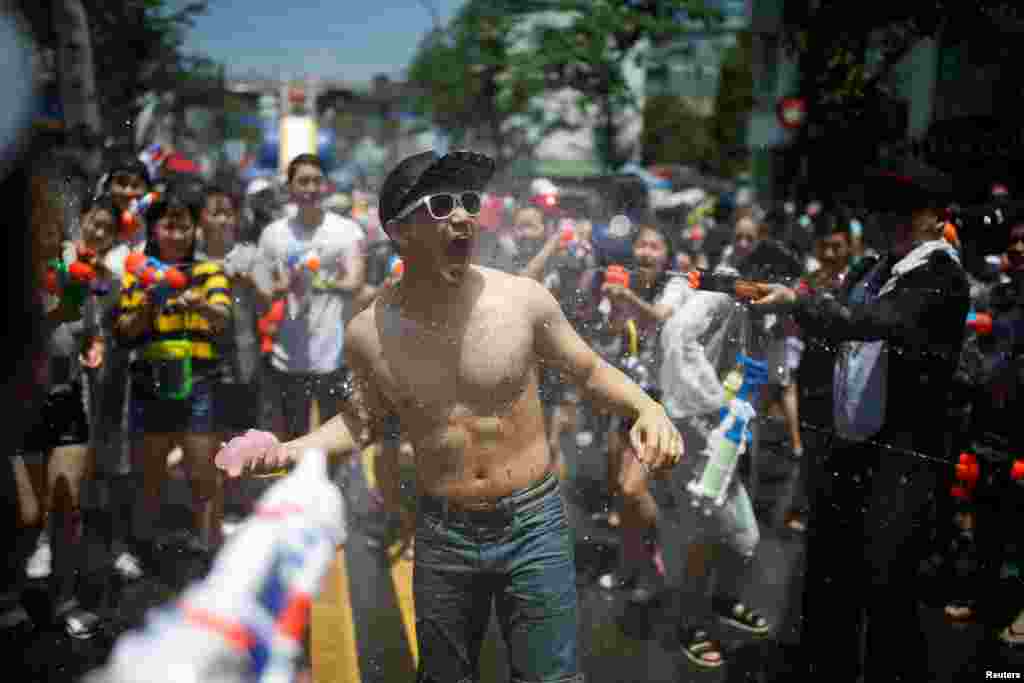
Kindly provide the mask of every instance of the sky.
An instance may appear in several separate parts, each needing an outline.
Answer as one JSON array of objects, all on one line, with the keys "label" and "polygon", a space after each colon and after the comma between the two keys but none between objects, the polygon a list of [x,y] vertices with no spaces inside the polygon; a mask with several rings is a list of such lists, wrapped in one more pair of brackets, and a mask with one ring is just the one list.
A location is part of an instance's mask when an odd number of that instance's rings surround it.
[{"label": "sky", "polygon": [[209,11],[196,19],[195,27],[187,33],[184,50],[187,54],[202,54],[226,65],[229,78],[257,74],[277,78],[295,78],[304,74],[354,83],[368,83],[379,72],[398,79],[413,57],[417,44],[433,22],[428,6],[438,9],[442,23],[448,22],[465,0],[458,0],[209,0]]}]

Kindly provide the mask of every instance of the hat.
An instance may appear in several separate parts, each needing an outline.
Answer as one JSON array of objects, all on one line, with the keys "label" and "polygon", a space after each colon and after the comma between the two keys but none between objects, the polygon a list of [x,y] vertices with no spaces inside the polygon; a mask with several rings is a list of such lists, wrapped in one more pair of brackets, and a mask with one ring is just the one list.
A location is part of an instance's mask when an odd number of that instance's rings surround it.
[{"label": "hat", "polygon": [[380,191],[379,212],[381,223],[386,224],[411,203],[434,191],[444,188],[457,188],[463,190],[482,191],[495,172],[495,162],[487,156],[468,151],[454,151],[442,157],[431,150],[406,158],[396,166],[386,178]]},{"label": "hat", "polygon": [[952,201],[952,184],[948,176],[935,169],[914,160],[905,160],[894,170],[871,169],[865,176],[865,200],[868,206],[884,211],[907,211],[920,208],[944,206]]}]

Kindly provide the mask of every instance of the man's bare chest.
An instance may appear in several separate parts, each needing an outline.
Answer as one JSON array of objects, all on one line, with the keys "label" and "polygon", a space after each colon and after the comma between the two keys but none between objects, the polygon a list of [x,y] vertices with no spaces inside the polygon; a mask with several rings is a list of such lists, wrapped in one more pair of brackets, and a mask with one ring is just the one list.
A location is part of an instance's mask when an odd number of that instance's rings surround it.
[{"label": "man's bare chest", "polygon": [[458,329],[430,326],[396,317],[387,324],[388,332],[381,340],[381,353],[376,370],[380,389],[397,408],[411,409],[417,413],[439,417],[465,412],[478,415],[501,413],[519,399],[530,380],[533,366],[533,332],[519,317],[477,313],[467,324]]}]

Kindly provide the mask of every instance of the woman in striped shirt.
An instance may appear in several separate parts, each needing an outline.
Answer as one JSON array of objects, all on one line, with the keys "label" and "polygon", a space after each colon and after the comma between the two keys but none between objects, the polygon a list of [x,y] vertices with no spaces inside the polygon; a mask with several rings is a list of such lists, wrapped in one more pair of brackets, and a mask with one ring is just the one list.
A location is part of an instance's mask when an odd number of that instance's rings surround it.
[{"label": "woman in striped shirt", "polygon": [[[196,259],[196,231],[203,199],[189,188],[170,186],[146,213],[147,241],[144,253],[149,271],[137,263],[126,267],[115,331],[126,345],[136,350],[137,359],[132,365],[131,431],[138,435],[132,449],[134,470],[142,473],[142,499],[133,516],[132,535],[143,555],[152,559],[154,523],[160,509],[162,487],[167,475],[167,453],[180,446],[192,490],[194,521],[198,536],[191,548],[209,554],[221,543],[221,520],[223,509],[223,481],[212,460],[219,446],[213,409],[214,386],[223,379],[228,359],[219,351],[218,339],[230,321],[232,310],[230,283],[220,264]],[[174,290],[176,276],[170,267],[185,275],[185,287]]]}]

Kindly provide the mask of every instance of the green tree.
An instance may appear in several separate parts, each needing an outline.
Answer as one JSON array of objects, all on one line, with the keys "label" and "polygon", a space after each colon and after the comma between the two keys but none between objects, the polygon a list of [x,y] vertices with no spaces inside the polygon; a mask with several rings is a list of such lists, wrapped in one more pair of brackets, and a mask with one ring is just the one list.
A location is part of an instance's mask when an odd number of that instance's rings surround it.
[{"label": "green tree", "polygon": [[[135,119],[141,107],[141,96],[148,91],[173,91],[184,75],[209,66],[209,60],[185,56],[182,50],[185,32],[207,8],[206,0],[173,4],[168,0],[81,0],[81,7],[84,11],[84,24],[88,26],[95,77],[95,95],[105,136],[124,137],[126,125]],[[19,1],[20,8],[32,26],[37,40],[42,48],[58,49],[60,42],[59,26],[66,11],[63,3]]]},{"label": "green tree", "polygon": [[737,43],[726,52],[721,68],[713,116],[710,122],[710,135],[713,141],[713,167],[723,177],[733,177],[746,168],[749,156],[746,146],[746,127],[754,104],[752,60],[752,36],[750,32],[740,32],[737,37]]},{"label": "green tree", "polygon": [[721,14],[702,0],[625,1],[617,0],[539,0],[516,4],[521,12],[532,12],[533,22],[530,32],[530,49],[521,54],[516,67],[522,76],[551,92],[567,88],[579,93],[578,108],[584,116],[596,118],[595,145],[599,157],[608,170],[619,167],[633,155],[633,150],[620,146],[620,133],[626,116],[637,112],[640,95],[632,90],[626,76],[627,65],[632,58],[640,69],[654,64],[637,51],[643,46],[669,42],[696,28],[709,28],[721,20]]},{"label": "green tree", "polygon": [[801,75],[800,93],[807,101],[807,117],[796,145],[810,160],[821,159],[821,167],[829,166],[827,159],[844,158],[847,164],[872,163],[879,136],[902,136],[903,132],[888,125],[885,111],[892,99],[890,77],[895,67],[925,38],[941,39],[945,44],[954,44],[972,38],[971,50],[1000,50],[999,41],[978,40],[978,36],[999,35],[996,26],[1020,16],[1019,4],[1013,0],[911,0],[867,5],[836,0],[787,2],[785,43],[790,53],[799,60]]},{"label": "green tree", "polygon": [[658,94],[647,98],[644,105],[643,118],[644,123],[641,135],[642,159],[645,164],[679,164],[696,166],[713,158],[715,151],[708,118],[697,111],[684,97],[668,94]]},{"label": "green tree", "polygon": [[563,121],[547,121],[535,98],[541,91],[534,80],[525,78],[513,66],[515,46],[520,32],[519,16],[501,11],[485,0],[469,0],[444,30],[435,30],[422,42],[408,70],[408,79],[418,90],[415,105],[417,112],[447,131],[454,141],[481,140],[489,146],[500,167],[529,155],[539,136],[530,134],[540,126],[541,136],[567,124]]}]

